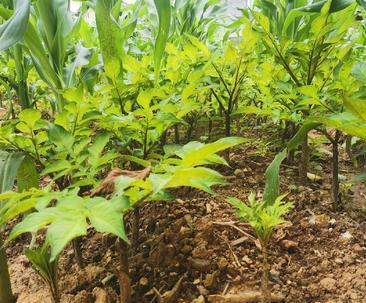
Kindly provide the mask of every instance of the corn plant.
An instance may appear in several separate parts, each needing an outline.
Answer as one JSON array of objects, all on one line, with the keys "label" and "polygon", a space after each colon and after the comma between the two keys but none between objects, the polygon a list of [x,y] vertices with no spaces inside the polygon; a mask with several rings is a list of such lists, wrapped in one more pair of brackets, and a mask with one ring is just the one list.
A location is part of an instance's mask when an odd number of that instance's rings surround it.
[{"label": "corn plant", "polygon": [[[26,158],[24,154],[18,153],[9,153],[1,151],[0,156],[0,193],[4,193],[13,189],[16,178],[18,183],[18,189],[23,190],[28,190],[33,186],[38,186],[38,176],[35,170],[34,163],[28,158]],[[1,236],[1,232],[4,226],[7,222],[18,214],[22,213],[22,211],[19,212],[15,209],[9,209],[6,201],[2,201],[0,204],[0,264],[1,268],[0,273],[0,302],[8,303],[12,303],[14,299],[12,293],[10,280],[4,244]],[[19,195],[23,195],[20,192]]]},{"label": "corn plant", "polygon": [[[69,11],[69,1],[59,1],[39,0],[34,2],[28,1],[16,1],[17,5],[15,6],[13,16],[11,10],[0,10],[0,16],[7,20],[3,25],[7,25],[8,30],[1,36],[4,40],[1,49],[6,49],[21,41],[24,45],[25,49],[32,59],[33,64],[40,77],[51,89],[55,97],[51,106],[62,112],[65,101],[62,94],[62,91],[72,86],[77,67],[88,65],[92,54],[92,49],[82,48],[74,48],[69,49],[69,44],[75,37],[75,33],[80,24],[81,17],[77,18]],[[18,76],[21,80],[25,80],[22,76],[21,66],[20,53],[18,52],[17,60]],[[78,51],[71,62],[68,62],[69,54]],[[15,34],[9,42],[8,34]]]}]

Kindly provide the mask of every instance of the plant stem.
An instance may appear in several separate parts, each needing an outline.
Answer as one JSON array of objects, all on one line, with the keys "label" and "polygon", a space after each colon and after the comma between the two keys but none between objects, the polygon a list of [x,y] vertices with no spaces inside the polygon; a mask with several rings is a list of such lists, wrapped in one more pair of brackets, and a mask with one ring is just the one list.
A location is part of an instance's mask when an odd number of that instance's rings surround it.
[{"label": "plant stem", "polygon": [[24,56],[22,52],[22,48],[19,44],[14,47],[14,55],[15,63],[16,75],[17,75],[16,79],[18,85],[17,94],[19,98],[21,105],[21,107],[23,110],[31,107],[31,104],[29,95],[29,91],[27,83],[28,72],[25,72],[24,63]]},{"label": "plant stem", "polygon": [[187,142],[190,142],[192,139],[193,130],[194,126],[194,118],[193,118],[191,119],[190,119],[188,123],[188,127],[186,137]]},{"label": "plant stem", "polygon": [[3,303],[13,303],[14,299],[12,293],[10,278],[5,251],[3,247],[3,242],[1,236],[0,237],[0,302]]},{"label": "plant stem", "polygon": [[262,299],[261,303],[271,303],[271,294],[269,286],[269,271],[270,271],[269,267],[268,258],[267,243],[261,242],[262,254],[263,258],[262,269]]},{"label": "plant stem", "polygon": [[131,280],[129,276],[129,267],[128,256],[129,252],[128,245],[123,240],[119,239],[118,244],[119,253],[120,259],[120,268],[118,273],[118,277],[120,289],[120,303],[132,303],[132,293]]},{"label": "plant stem", "polygon": [[178,124],[177,124],[175,125],[174,126],[175,140],[175,144],[180,144],[179,128]]},{"label": "plant stem", "polygon": [[339,196],[339,151],[338,147],[341,134],[341,132],[337,130],[335,136],[334,140],[332,140],[332,149],[333,153],[332,166],[332,197],[333,207],[334,209],[338,209],[340,205]]},{"label": "plant stem", "polygon": [[213,123],[212,120],[209,116],[208,127],[208,138],[210,141],[212,134]]},{"label": "plant stem", "polygon": [[75,256],[76,261],[80,269],[84,268],[84,264],[82,254],[81,243],[81,239],[80,237],[73,240],[72,241],[73,248]]},{"label": "plant stem", "polygon": [[228,137],[232,136],[231,135],[231,116],[230,112],[226,112],[225,119],[225,135]]},{"label": "plant stem", "polygon": [[139,240],[139,234],[140,216],[139,205],[136,205],[136,206],[133,211],[132,215],[133,215],[132,221],[131,236],[131,240],[132,250],[134,251],[137,249]]},{"label": "plant stem", "polygon": [[148,155],[148,139],[149,123],[149,119],[146,119],[146,123],[145,128],[143,135],[143,158],[145,161]]},{"label": "plant stem", "polygon": [[309,156],[308,137],[307,135],[306,135],[302,143],[302,149],[301,158],[299,164],[299,176],[302,183],[305,184],[307,183],[307,176],[308,168]]},{"label": "plant stem", "polygon": [[52,297],[54,303],[60,303],[60,295],[57,283],[57,278],[56,281],[52,281],[50,286]]},{"label": "plant stem", "polygon": [[162,134],[160,139],[160,143],[161,147],[164,147],[166,145],[167,139],[167,131],[165,130]]},{"label": "plant stem", "polygon": [[41,160],[37,145],[35,136],[33,130],[31,132],[31,141],[33,145],[35,152],[36,158],[39,163],[42,163],[42,160]]}]

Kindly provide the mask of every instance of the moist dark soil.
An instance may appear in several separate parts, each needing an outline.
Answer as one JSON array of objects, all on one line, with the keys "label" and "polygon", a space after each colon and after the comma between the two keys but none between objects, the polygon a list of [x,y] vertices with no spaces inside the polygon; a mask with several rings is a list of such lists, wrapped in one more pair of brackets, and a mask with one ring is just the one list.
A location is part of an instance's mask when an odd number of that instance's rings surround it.
[{"label": "moist dark soil", "polygon": [[[171,303],[238,302],[259,302],[261,256],[258,244],[249,225],[238,220],[231,206],[222,200],[221,196],[234,196],[245,201],[251,191],[261,195],[264,188],[264,171],[275,155],[258,140],[242,146],[231,153],[231,167],[221,172],[228,177],[228,184],[214,189],[220,196],[213,196],[190,189],[179,190],[174,201],[145,204],[140,210],[140,226],[139,243],[130,256],[130,273],[133,283],[133,303],[155,302]],[[353,175],[355,170],[344,155],[340,171],[345,177],[342,186],[342,210],[333,211],[330,199],[330,156],[325,153],[321,155],[311,170],[320,177],[301,186],[297,179],[297,168],[290,165],[284,165],[281,179],[283,193],[288,193],[287,200],[294,202],[294,209],[287,218],[288,222],[276,230],[270,245],[271,286],[275,302],[299,303],[366,303],[366,198],[363,186],[349,182],[348,176]],[[90,230],[90,235],[81,240],[86,267],[81,270],[76,264],[71,246],[61,255],[59,267],[59,282],[63,303],[118,302],[118,282],[114,273],[118,270],[117,238],[106,235],[98,234]],[[33,271],[22,250],[28,239],[24,238],[11,243],[7,250],[13,288],[18,303],[46,303],[51,301],[48,289]]]}]

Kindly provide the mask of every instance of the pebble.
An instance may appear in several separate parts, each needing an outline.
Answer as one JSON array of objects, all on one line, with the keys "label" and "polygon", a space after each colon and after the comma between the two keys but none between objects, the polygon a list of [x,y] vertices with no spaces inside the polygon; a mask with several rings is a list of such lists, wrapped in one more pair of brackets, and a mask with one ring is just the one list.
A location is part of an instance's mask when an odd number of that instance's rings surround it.
[{"label": "pebble", "polygon": [[328,220],[330,221],[328,222],[330,226],[335,227],[336,226],[336,222],[338,222],[334,219],[330,219],[332,220]]},{"label": "pebble", "polygon": [[248,264],[252,264],[254,262],[246,255],[242,258],[242,262],[243,261]]},{"label": "pebble", "polygon": [[336,264],[342,265],[344,263],[342,259],[341,258],[337,258],[334,260]]},{"label": "pebble", "polygon": [[208,260],[204,259],[194,258],[189,258],[190,265],[193,266],[191,267],[202,272],[206,272],[210,270],[211,266],[211,264]]},{"label": "pebble", "polygon": [[203,282],[204,286],[208,289],[212,289],[216,288],[217,284],[217,272],[216,272],[212,274],[206,274],[205,279]]},{"label": "pebble", "polygon": [[353,246],[353,250],[357,253],[361,253],[365,251],[365,248],[361,247],[358,243]]},{"label": "pebble", "polygon": [[341,239],[347,241],[352,239],[353,238],[352,234],[348,231],[345,232],[341,234]]},{"label": "pebble", "polygon": [[209,292],[206,288],[201,285],[198,285],[197,288],[200,294],[200,295],[205,296],[207,296]]},{"label": "pebble", "polygon": [[98,288],[94,288],[93,293],[95,297],[95,303],[109,303],[111,302],[109,298],[108,294],[104,289]]},{"label": "pebble", "polygon": [[223,257],[222,256],[218,262],[218,268],[221,270],[227,269],[225,268],[227,267],[229,263],[227,259]]},{"label": "pebble", "polygon": [[192,301],[192,303],[205,303],[205,299],[201,294],[200,296]]},{"label": "pebble", "polygon": [[245,172],[244,174],[243,170],[239,169],[237,169],[234,171],[234,175],[237,177],[241,178],[245,177]]},{"label": "pebble", "polygon": [[335,291],[336,289],[336,285],[337,281],[335,279],[331,278],[325,278],[320,281],[320,285],[326,290],[330,292]]}]

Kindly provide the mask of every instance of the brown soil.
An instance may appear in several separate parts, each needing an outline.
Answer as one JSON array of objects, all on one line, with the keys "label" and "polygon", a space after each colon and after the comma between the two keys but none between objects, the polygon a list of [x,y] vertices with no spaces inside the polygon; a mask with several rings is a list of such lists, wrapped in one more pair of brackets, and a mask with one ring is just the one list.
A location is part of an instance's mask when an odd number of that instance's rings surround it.
[{"label": "brown soil", "polygon": [[[230,205],[221,200],[193,190],[183,190],[176,195],[181,198],[174,201],[146,204],[141,210],[140,243],[130,259],[134,303],[153,302],[178,303],[189,302],[258,302],[257,293],[259,289],[261,256],[252,231],[248,225],[237,220]],[[286,166],[282,176],[283,192],[289,192],[287,200],[294,201],[295,207],[287,219],[291,222],[277,230],[271,243],[270,261],[272,265],[271,282],[273,293],[288,303],[366,303],[366,223],[361,211],[356,212],[349,201],[356,200],[358,209],[366,208],[363,189],[359,185],[355,191],[344,189],[345,202],[353,212],[352,216],[347,212],[333,212],[330,204],[328,172],[326,168],[330,161],[324,158],[324,170],[320,174],[324,179],[305,186],[296,185],[296,168]],[[66,250],[60,259],[60,285],[63,303],[118,302],[118,283],[114,274],[118,265],[118,256],[116,250],[116,239],[107,235],[96,234],[90,231],[90,236],[82,240],[86,269],[80,270],[75,263],[71,247]],[[260,194],[264,187],[264,172],[272,157],[262,157],[254,148],[254,144],[248,144],[232,156],[233,168],[224,172],[231,177],[230,184],[216,188],[217,192],[225,196],[230,195],[244,200],[252,190]],[[47,288],[33,272],[28,261],[22,254],[22,246],[26,242],[19,240],[7,249],[14,292],[18,298],[17,303],[51,303]],[[176,298],[167,300],[167,292],[175,287]],[[253,301],[246,300],[251,296]]]}]

